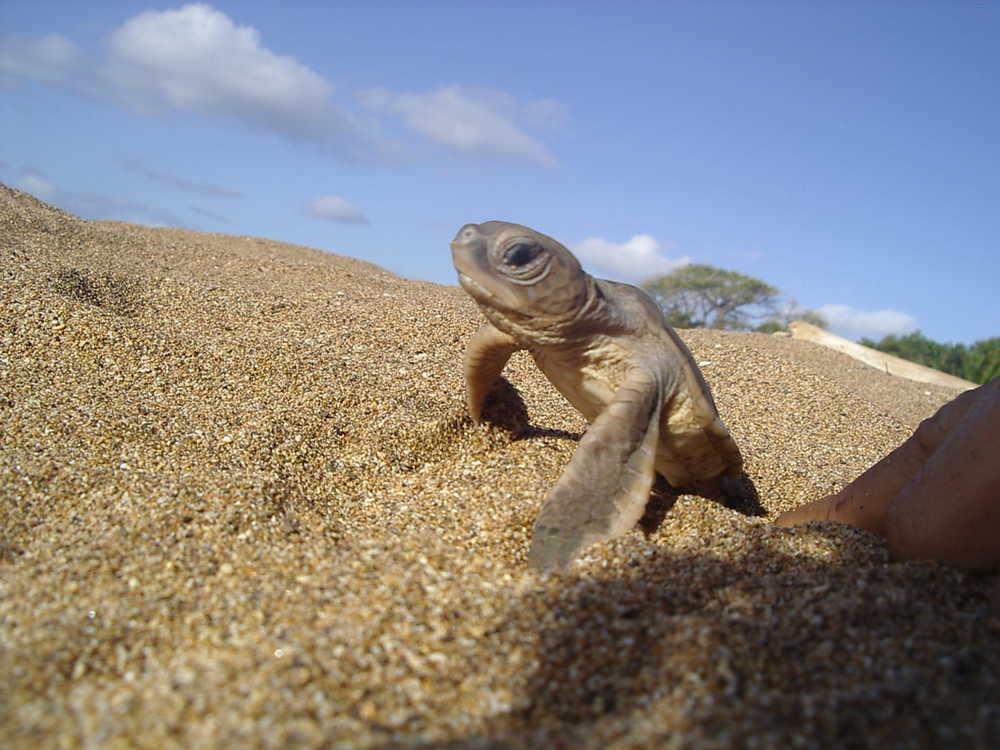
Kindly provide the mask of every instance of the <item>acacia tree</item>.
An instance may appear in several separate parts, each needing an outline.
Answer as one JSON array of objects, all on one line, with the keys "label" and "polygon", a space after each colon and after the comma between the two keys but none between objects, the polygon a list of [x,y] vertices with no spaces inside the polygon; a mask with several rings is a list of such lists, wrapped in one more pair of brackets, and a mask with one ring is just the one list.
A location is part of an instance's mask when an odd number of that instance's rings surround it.
[{"label": "acacia tree", "polygon": [[697,327],[743,329],[751,328],[754,321],[760,321],[774,316],[778,308],[778,290],[765,282],[739,273],[702,264],[688,264],[668,274],[647,280],[641,285],[656,301],[664,311],[671,325],[682,327]]},{"label": "acacia tree", "polygon": [[754,330],[759,332],[772,333],[779,331],[788,331],[789,323],[796,321],[808,323],[823,329],[827,329],[828,323],[824,317],[817,311],[800,306],[793,298],[783,304],[761,324],[757,326]]},{"label": "acacia tree", "polygon": [[782,296],[778,289],[758,279],[740,273],[703,264],[688,264],[668,274],[647,280],[642,286],[662,308],[669,324],[675,327],[688,328],[700,327],[741,330],[752,329],[764,332],[784,330],[792,320],[802,320],[824,328],[827,324],[820,314]]}]

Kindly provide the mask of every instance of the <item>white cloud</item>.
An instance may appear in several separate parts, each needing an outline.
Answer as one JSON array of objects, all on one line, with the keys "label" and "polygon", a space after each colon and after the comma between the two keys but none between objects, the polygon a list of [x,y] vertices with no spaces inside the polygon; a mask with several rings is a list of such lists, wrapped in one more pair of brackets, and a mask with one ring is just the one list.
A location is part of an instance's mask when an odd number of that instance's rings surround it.
[{"label": "white cloud", "polygon": [[469,156],[525,160],[549,166],[555,162],[551,152],[532,132],[552,132],[566,120],[565,106],[553,99],[522,101],[502,91],[450,86],[423,93],[398,93],[382,87],[359,92],[360,105],[372,115],[359,117],[334,103],[335,86],[326,77],[293,57],[268,49],[257,29],[235,23],[228,15],[205,3],[192,3],[170,10],[147,10],[130,17],[110,33],[103,61],[82,53],[72,41],[55,33],[31,39],[0,35],[0,86],[26,80],[64,86],[88,97],[107,100],[149,117],[175,111],[222,118],[326,147],[347,160],[401,161],[405,154],[402,146],[385,135],[378,115],[399,119],[403,127],[431,141]]},{"label": "white cloud", "polygon": [[134,158],[127,158],[119,160],[123,167],[152,181],[168,185],[182,191],[190,193],[229,198],[244,198],[245,194],[237,190],[199,181],[190,180],[166,173],[157,171],[143,160]]},{"label": "white cloud", "polygon": [[909,314],[890,309],[875,311],[864,311],[846,305],[828,304],[815,309],[827,322],[831,331],[846,338],[855,339],[866,337],[877,341],[890,334],[904,335],[917,330],[917,320]]},{"label": "white cloud", "polygon": [[504,92],[485,89],[472,89],[453,85],[425,93],[399,93],[380,88],[366,90],[359,94],[362,106],[371,112],[399,117],[405,126],[437,143],[467,155],[522,159],[548,166],[554,163],[554,158],[542,143],[525,132],[519,123],[536,127],[557,128],[565,117],[565,109],[556,101],[548,99],[525,103]]},{"label": "white cloud", "polygon": [[185,227],[184,223],[170,211],[118,196],[99,193],[58,190],[48,201],[72,214],[96,221],[121,221],[141,224],[156,227]]},{"label": "white cloud", "polygon": [[18,78],[69,85],[83,95],[109,99],[148,116],[174,111],[234,119],[245,124],[326,146],[348,159],[392,156],[394,147],[381,138],[377,123],[358,123],[353,116],[332,104],[334,86],[319,73],[290,56],[277,54],[262,44],[260,33],[253,27],[236,25],[227,15],[206,4],[187,4],[178,9],[162,11],[148,10],[131,17],[109,35],[106,60],[100,63],[82,56],[72,42],[55,34],[33,39],[0,39],[0,81],[12,82]]},{"label": "white cloud", "polygon": [[125,221],[153,226],[167,226],[182,227],[183,223],[171,212],[129,199],[107,194],[67,190],[54,183],[41,173],[29,166],[23,166],[16,177],[11,181],[12,186],[72,214],[88,219],[100,221],[105,220]]},{"label": "white cloud", "polygon": [[50,200],[56,195],[57,191],[54,184],[35,170],[28,168],[23,168],[13,182],[13,187],[33,195],[43,200]]},{"label": "white cloud", "polygon": [[364,213],[349,201],[341,197],[333,195],[326,195],[315,199],[308,204],[306,208],[307,215],[314,218],[345,223],[367,223],[367,219]]},{"label": "white cloud", "polygon": [[178,110],[231,117],[296,136],[320,140],[323,130],[341,118],[328,102],[335,88],[321,75],[291,57],[279,55],[262,46],[259,32],[250,26],[237,26],[227,15],[205,4],[189,4],[175,10],[159,11],[147,10],[129,19],[111,34],[109,42],[110,56],[104,72],[116,91],[132,105],[144,111]]},{"label": "white cloud", "polygon": [[58,34],[50,34],[32,39],[27,39],[6,35],[0,36],[0,84],[9,78],[11,83],[19,77],[48,84],[59,84],[65,82],[71,75],[80,62],[80,52],[73,42]]},{"label": "white cloud", "polygon": [[584,265],[594,265],[610,275],[629,281],[638,282],[654,276],[665,274],[691,262],[689,257],[669,258],[661,252],[659,244],[653,236],[639,233],[624,243],[614,243],[601,238],[588,238],[573,247],[573,251]]},{"label": "white cloud", "polygon": [[230,223],[230,219],[223,215],[200,206],[191,205],[189,208],[192,212],[216,222],[225,223]]}]

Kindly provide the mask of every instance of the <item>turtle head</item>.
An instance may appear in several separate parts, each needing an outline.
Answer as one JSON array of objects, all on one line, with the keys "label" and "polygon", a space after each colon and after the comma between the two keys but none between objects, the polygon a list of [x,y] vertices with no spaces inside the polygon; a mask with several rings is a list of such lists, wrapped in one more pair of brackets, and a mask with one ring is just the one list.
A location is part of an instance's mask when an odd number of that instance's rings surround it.
[{"label": "turtle head", "polygon": [[552,322],[574,315],[585,302],[589,291],[588,276],[570,251],[554,239],[524,226],[500,221],[490,221],[480,224],[468,224],[461,228],[451,244],[453,261],[461,286],[484,309],[523,322],[529,319]]}]

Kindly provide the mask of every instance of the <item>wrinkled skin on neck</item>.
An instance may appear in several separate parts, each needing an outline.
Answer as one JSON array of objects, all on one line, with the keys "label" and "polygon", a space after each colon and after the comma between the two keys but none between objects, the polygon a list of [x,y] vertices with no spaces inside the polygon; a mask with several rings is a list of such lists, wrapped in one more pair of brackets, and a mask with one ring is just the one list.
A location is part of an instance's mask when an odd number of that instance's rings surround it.
[{"label": "wrinkled skin on neck", "polygon": [[559,242],[530,228],[505,222],[490,221],[480,224],[468,224],[461,228],[451,244],[454,265],[458,272],[460,284],[477,303],[488,320],[499,329],[528,344],[540,336],[564,335],[583,317],[591,319],[603,301],[594,279],[584,272],[576,258]]}]

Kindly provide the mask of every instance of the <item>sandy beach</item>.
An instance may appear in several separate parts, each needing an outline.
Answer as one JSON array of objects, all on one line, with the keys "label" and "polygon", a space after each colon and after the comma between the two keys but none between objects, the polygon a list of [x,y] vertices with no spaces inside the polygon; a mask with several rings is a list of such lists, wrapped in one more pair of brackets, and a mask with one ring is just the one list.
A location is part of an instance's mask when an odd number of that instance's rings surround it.
[{"label": "sandy beach", "polygon": [[637,531],[590,549],[567,574],[539,576],[525,564],[531,529],[542,499],[572,455],[585,424],[522,353],[514,356],[493,407],[494,423],[475,428],[464,415],[461,355],[481,316],[460,288],[406,280],[359,260],[262,239],[83,221],[0,185],[0,746],[11,748],[711,748],[764,747],[992,748],[1000,746],[1000,618],[990,600],[997,576],[971,577],[934,563],[890,563],[880,538],[829,523],[788,530],[768,525],[777,514],[841,487],[903,440],[956,391],[895,378],[816,344],[763,334],[683,330],[742,453],[769,516],[751,518],[698,498],[683,496],[649,539]]}]

